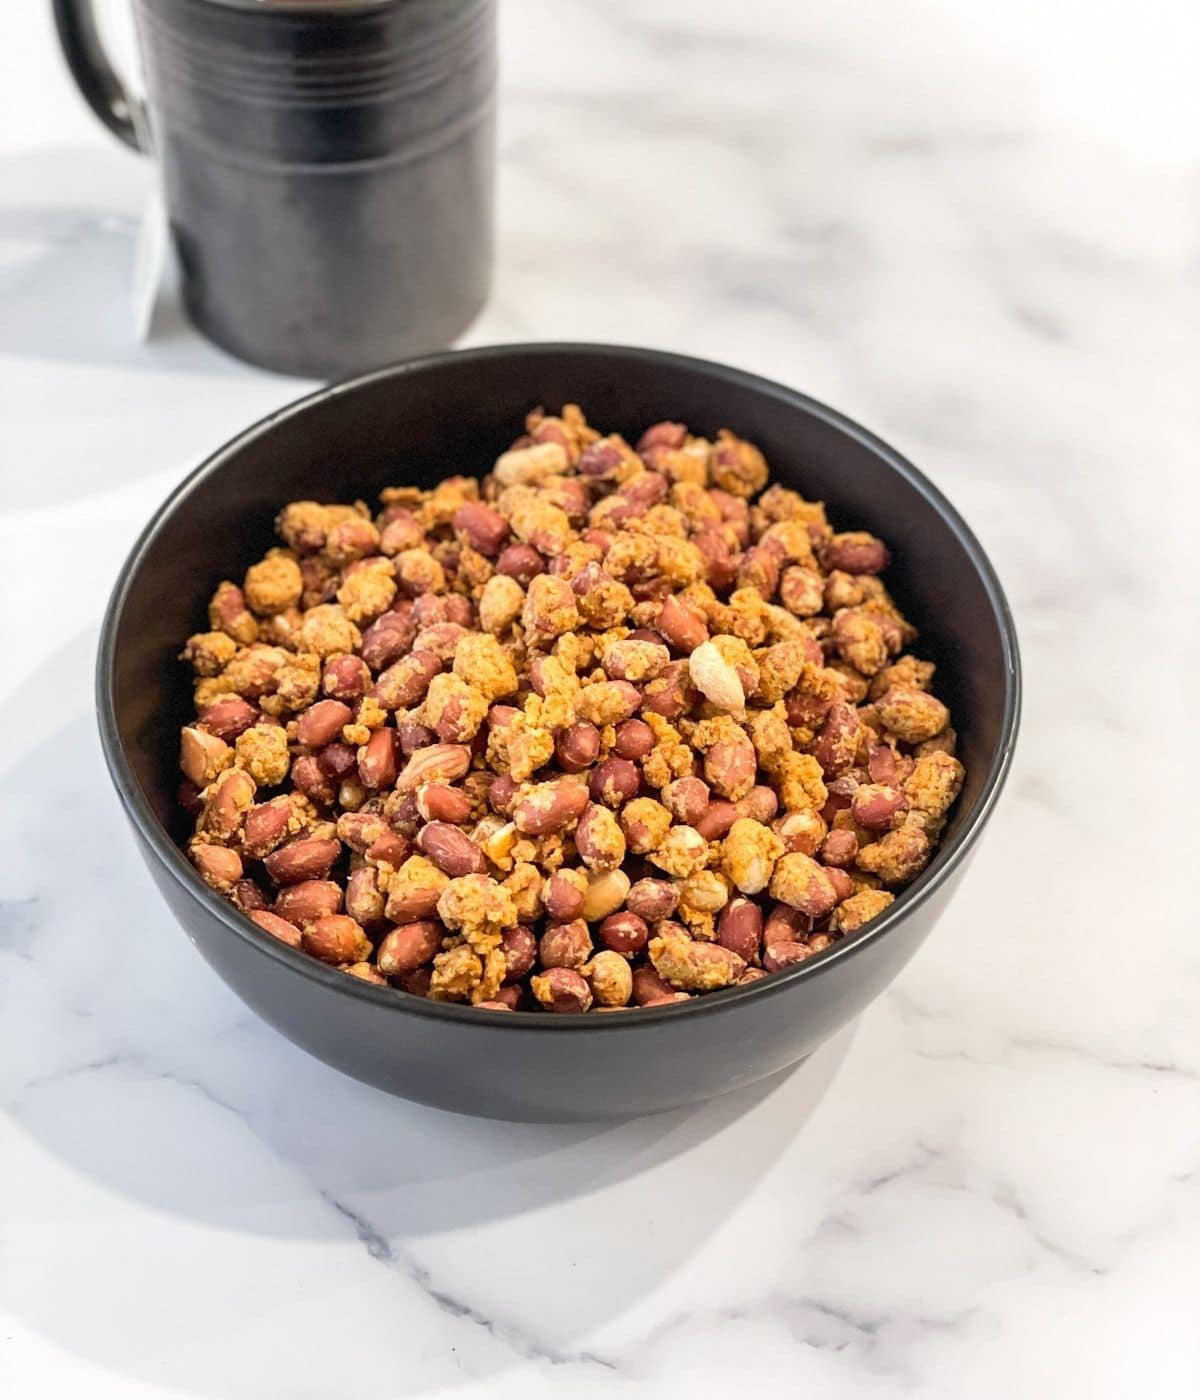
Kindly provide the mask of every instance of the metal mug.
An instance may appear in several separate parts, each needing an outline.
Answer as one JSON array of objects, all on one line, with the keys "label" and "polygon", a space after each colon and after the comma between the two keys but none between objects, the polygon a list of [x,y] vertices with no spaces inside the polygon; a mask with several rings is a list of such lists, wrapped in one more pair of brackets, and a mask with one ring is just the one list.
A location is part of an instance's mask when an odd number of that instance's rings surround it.
[{"label": "metal mug", "polygon": [[90,0],[53,0],[58,31],[69,67],[85,99],[108,128],[136,150],[151,144],[162,166],[168,214],[183,276],[183,298],[192,321],[213,341],[240,358],[277,371],[322,379],[447,345],[468,326],[484,302],[491,277],[496,0],[345,0],[320,4],[289,0],[133,0],[150,110],[140,112],[103,53]]}]

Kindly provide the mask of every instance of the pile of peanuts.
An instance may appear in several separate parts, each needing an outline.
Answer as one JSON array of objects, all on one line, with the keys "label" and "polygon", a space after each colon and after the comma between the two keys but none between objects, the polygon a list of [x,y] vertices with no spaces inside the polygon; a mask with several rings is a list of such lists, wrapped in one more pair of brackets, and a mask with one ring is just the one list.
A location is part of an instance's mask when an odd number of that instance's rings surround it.
[{"label": "pile of peanuts", "polygon": [[433,488],[384,490],[380,508],[293,501],[277,517],[282,545],[214,592],[207,630],[189,638],[182,655],[195,671],[195,721],[182,730],[180,801],[195,823],[186,849],[200,875],[266,933],[356,977],[412,995],[488,1008],[575,1013],[662,1005],[763,977],[813,956],[882,912],[929,861],[964,779],[946,706],[930,692],[934,666],[907,651],[917,636],[878,577],[890,560],[885,543],[865,531],[835,532],[821,504],[775,484],[759,449],[725,429],[712,442],[671,421],[651,425],[635,444],[592,428],[575,405],[552,417],[539,408],[483,480],[452,476]]}]

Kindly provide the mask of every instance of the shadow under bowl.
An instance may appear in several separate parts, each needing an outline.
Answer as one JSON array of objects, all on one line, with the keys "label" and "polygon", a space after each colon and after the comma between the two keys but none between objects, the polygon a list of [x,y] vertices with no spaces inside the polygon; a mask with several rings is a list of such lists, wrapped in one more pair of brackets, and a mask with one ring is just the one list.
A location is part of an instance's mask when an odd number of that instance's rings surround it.
[{"label": "shadow under bowl", "polygon": [[[458,1112],[535,1121],[620,1119],[693,1102],[749,1084],[805,1057],[882,992],[928,935],[958,881],[1007,776],[1018,726],[1020,681],[1016,633],[1001,587],[978,541],[946,499],[899,454],[846,418],[795,391],[736,369],[651,350],[566,343],[479,348],[407,362],[335,384],[273,414],[216,452],[171,494],[137,541],[116,582],[101,635],[97,669],[98,718],[106,761],[153,878],[190,938],[229,986],[266,1020],[320,1060],[389,1092]],[[968,777],[933,862],[884,915],[810,960],[758,982],[667,1007],[602,1017],[492,1012],[416,998],[349,977],[273,940],[203,884],[177,845],[178,727],[191,716],[189,676],[176,659],[183,640],[202,623],[207,600],[219,579],[240,576],[274,541],[273,520],[290,499],[369,500],[388,484],[430,486],[449,474],[484,474],[511,440],[529,407],[580,402],[591,420],[634,439],[647,423],[672,418],[707,436],[726,425],[763,448],[776,481],[826,503],[834,527],[870,529],[887,540],[896,557],[886,582],[922,632],[919,650],[938,664],[938,691],[952,709]]]}]

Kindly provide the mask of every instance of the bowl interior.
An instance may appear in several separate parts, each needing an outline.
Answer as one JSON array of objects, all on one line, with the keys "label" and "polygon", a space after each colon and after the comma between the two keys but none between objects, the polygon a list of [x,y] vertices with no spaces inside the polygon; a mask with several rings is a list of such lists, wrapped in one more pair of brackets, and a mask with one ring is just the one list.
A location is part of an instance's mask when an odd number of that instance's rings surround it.
[{"label": "bowl interior", "polygon": [[163,831],[177,834],[178,728],[192,715],[188,669],[176,659],[185,637],[204,626],[206,602],[221,578],[236,578],[275,541],[272,524],[279,508],[291,499],[346,500],[360,497],[374,507],[379,490],[390,485],[430,486],[449,474],[482,474],[518,433],[528,408],[578,402],[596,426],[634,438],[650,422],[674,418],[707,436],[726,426],[760,445],[777,481],[825,502],[834,528],[871,530],[889,542],[895,561],[885,580],[921,633],[915,650],[937,662],[936,690],[952,709],[968,778],[937,857],[919,887],[949,858],[1002,778],[1017,718],[1016,653],[1003,596],[977,543],[936,491],[902,459],[855,425],[797,393],[738,371],[655,352],[565,345],[500,347],[430,358],[336,386],[267,419],[221,450],[180,487],[147,528],[115,592],[100,661],[102,725],[109,686],[115,746]]}]

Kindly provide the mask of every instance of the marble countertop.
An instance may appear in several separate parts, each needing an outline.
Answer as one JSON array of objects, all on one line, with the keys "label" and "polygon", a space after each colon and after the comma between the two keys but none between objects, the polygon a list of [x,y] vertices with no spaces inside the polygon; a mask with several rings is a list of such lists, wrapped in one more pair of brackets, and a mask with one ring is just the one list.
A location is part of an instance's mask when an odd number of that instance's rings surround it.
[{"label": "marble countertop", "polygon": [[324,1400],[328,1397],[693,1395],[1191,1397],[1200,1392],[1200,945],[1194,913],[1195,814],[1169,770],[1187,761],[1197,668],[1195,568],[1198,328],[1196,11],[1184,0],[1128,5],[823,0],[727,6],[711,0],[509,0],[505,7],[502,157],[496,295],[468,342],[562,336],[655,344],[734,362],[795,384],[870,425],[915,460],[959,505],[996,561],[1018,618],[1028,682],[1023,736],[1010,786],[950,912],[922,952],[860,1021],[793,1073],[704,1107],[613,1127],[526,1127],[466,1120],[388,1099],[312,1061],[251,1016],[176,932],[141,865],[100,762],[90,685],[98,620],[114,573],[147,514],[186,470],[235,430],[307,387],[238,365],[192,334],[169,299],[145,345],[130,326],[129,267],[149,173],[99,130],[68,88],[43,5],[7,15],[0,87],[14,115],[0,127],[0,1017],[0,1390],[11,1396]]}]

